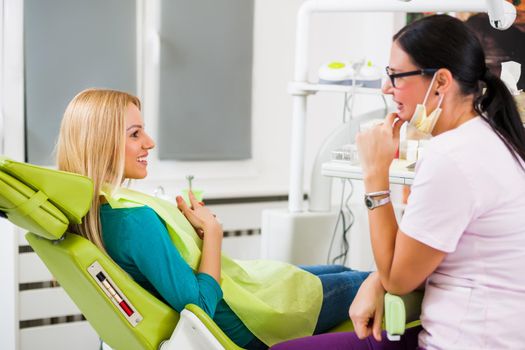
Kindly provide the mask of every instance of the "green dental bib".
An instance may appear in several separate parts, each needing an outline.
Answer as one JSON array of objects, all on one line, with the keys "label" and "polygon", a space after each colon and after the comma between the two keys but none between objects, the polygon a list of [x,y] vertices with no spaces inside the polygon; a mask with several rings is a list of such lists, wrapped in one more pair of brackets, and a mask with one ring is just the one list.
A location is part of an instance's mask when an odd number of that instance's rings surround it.
[{"label": "green dental bib", "polygon": [[[292,265],[280,262],[263,260],[243,261],[235,260],[222,255],[221,264],[221,285],[225,301],[255,336],[270,346],[276,343],[295,338],[311,335],[315,329],[323,298],[322,286],[319,278]],[[146,205],[153,209],[164,221],[172,241],[184,259],[195,272],[199,267],[202,242],[189,222],[173,203],[135,191],[119,187],[111,196],[111,190],[102,192],[112,208],[126,208]]]}]

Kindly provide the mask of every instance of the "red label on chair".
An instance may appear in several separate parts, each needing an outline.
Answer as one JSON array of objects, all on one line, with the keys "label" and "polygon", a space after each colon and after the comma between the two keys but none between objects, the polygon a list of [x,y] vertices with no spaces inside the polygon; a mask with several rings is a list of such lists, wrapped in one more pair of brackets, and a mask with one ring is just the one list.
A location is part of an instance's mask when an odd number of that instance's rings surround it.
[{"label": "red label on chair", "polygon": [[134,313],[131,309],[127,304],[125,301],[121,301],[119,304],[124,311],[128,316],[130,316]]}]

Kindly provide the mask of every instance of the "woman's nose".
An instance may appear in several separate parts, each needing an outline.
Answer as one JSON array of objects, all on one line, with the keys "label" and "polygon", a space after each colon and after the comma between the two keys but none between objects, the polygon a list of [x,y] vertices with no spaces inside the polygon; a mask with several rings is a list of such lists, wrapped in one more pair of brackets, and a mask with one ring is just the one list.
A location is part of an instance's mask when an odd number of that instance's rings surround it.
[{"label": "woman's nose", "polygon": [[390,79],[386,79],[382,86],[382,90],[383,94],[393,94],[393,87],[391,82]]},{"label": "woman's nose", "polygon": [[155,143],[153,139],[148,135],[146,133],[146,142],[144,143],[143,148],[148,149],[153,149],[155,147]]}]

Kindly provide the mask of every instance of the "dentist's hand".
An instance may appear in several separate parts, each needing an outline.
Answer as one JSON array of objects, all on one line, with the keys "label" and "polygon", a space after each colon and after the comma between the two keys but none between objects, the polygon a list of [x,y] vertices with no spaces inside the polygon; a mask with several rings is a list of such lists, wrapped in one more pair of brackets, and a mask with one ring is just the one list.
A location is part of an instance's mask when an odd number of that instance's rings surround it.
[{"label": "dentist's hand", "polygon": [[405,121],[399,119],[397,113],[392,113],[387,116],[384,123],[363,132],[358,133],[356,137],[356,142],[364,177],[380,174],[388,173],[389,168],[394,158],[399,145],[399,136],[400,128]]},{"label": "dentist's hand", "polygon": [[364,339],[372,334],[377,341],[381,341],[381,329],[383,314],[385,289],[383,288],[377,272],[373,272],[363,283],[359,289],[357,294],[349,309],[349,314],[354,326],[355,332],[360,339]]},{"label": "dentist's hand", "polygon": [[177,196],[176,201],[179,209],[195,229],[200,238],[204,240],[204,233],[211,231],[215,232],[220,231],[222,236],[222,229],[220,224],[213,213],[201,202],[196,199],[193,193],[189,190],[188,195],[191,204],[190,208],[181,196]]}]

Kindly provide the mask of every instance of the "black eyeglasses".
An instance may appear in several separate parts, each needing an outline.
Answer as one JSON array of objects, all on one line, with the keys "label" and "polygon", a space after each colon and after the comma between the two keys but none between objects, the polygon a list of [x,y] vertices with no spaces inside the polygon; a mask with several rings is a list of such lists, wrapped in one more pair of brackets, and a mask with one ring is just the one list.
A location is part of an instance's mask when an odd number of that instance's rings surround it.
[{"label": "black eyeglasses", "polygon": [[417,75],[431,75],[437,72],[438,70],[439,69],[432,68],[428,68],[422,69],[406,72],[396,73],[392,73],[391,69],[387,65],[386,70],[386,72],[391,81],[392,87],[396,88],[395,79],[398,78]]}]

